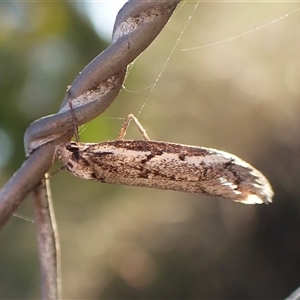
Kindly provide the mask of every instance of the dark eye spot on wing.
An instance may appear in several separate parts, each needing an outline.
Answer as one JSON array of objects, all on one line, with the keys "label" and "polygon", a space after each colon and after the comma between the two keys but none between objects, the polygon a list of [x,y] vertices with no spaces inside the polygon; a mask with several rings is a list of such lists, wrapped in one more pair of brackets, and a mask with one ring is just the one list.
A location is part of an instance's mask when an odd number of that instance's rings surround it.
[{"label": "dark eye spot on wing", "polygon": [[155,155],[151,153],[152,154],[147,155],[145,159],[141,160],[141,164],[142,162],[143,164],[149,161],[154,157],[155,157]]},{"label": "dark eye spot on wing", "polygon": [[91,178],[96,179],[97,179],[97,177],[95,173],[96,172],[91,172],[90,174]]},{"label": "dark eye spot on wing", "polygon": [[185,160],[186,156],[186,154],[179,154],[178,158],[183,161]]},{"label": "dark eye spot on wing", "polygon": [[157,151],[153,152],[153,156],[154,155],[158,156],[163,155],[164,152],[160,150],[155,150]]}]

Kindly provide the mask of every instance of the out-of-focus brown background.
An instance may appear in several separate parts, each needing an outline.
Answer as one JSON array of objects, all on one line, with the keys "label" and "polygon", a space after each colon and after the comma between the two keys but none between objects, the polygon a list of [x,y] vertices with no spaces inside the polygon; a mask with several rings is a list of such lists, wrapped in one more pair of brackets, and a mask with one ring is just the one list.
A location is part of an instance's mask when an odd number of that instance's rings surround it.
[{"label": "out-of-focus brown background", "polygon": [[[54,176],[51,180],[53,197],[61,239],[64,298],[72,299],[283,299],[300,285],[300,129],[300,36],[299,32],[300,10],[283,19],[248,34],[244,33],[264,25],[297,9],[300,3],[200,3],[152,93],[146,88],[154,83],[197,2],[187,2],[176,13],[156,40],[136,61],[124,86],[135,93],[123,90],[112,106],[101,116],[86,126],[81,135],[82,141],[93,142],[116,139],[122,120],[114,119],[138,112],[147,98],[146,104],[139,118],[152,139],[216,148],[233,153],[248,161],[262,171],[269,179],[275,191],[274,203],[270,205],[247,206],[220,199],[185,193],[109,185],[77,179],[65,171]],[[23,135],[26,128],[33,120],[58,110],[67,86],[84,66],[108,45],[96,35],[90,21],[83,8],[66,2],[28,3],[7,2],[0,5],[0,185],[4,184],[24,160]],[[13,217],[0,234],[0,294],[2,299],[39,298],[39,267],[34,224]],[[31,219],[31,200],[29,196],[18,212]],[[141,138],[133,124],[128,132],[128,139]],[[201,46],[198,50],[182,52],[180,48],[187,48]],[[241,36],[230,41],[218,43],[236,36]]]}]

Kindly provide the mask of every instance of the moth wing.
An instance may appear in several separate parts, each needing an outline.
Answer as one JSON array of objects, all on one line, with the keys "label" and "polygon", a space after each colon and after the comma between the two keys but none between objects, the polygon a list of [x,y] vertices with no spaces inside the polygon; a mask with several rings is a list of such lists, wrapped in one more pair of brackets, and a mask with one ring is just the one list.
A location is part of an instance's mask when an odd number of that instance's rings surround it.
[{"label": "moth wing", "polygon": [[262,190],[253,191],[247,190],[240,190],[238,185],[229,181],[224,177],[218,178],[202,182],[201,183],[201,187],[204,192],[212,196],[216,196],[228,199],[246,204],[261,204],[265,202],[265,200],[262,194]]},{"label": "moth wing", "polygon": [[230,182],[226,179],[226,178],[222,177],[221,178],[217,178],[209,180],[204,180],[206,181],[201,182],[201,187],[205,193],[209,194],[210,195],[215,196],[232,199],[236,199],[238,194],[242,193],[237,190],[237,185]]}]

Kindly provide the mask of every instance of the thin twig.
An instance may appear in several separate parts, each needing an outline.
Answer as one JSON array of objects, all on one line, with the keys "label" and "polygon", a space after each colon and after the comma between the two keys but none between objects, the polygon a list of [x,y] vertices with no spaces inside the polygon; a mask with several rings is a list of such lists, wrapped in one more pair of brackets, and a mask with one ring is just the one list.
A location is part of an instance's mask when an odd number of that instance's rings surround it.
[{"label": "thin twig", "polygon": [[39,254],[42,282],[42,299],[61,299],[61,283],[60,252],[59,239],[56,222],[53,209],[49,180],[45,177],[35,188],[33,192],[34,213],[35,219],[35,223],[37,234],[37,238]]}]

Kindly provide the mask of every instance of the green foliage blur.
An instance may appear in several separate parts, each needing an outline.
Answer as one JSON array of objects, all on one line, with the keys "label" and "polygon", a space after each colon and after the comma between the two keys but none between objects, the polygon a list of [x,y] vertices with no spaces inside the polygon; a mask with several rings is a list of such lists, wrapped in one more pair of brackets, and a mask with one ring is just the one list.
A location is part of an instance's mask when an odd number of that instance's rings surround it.
[{"label": "green foliage blur", "polygon": [[[200,2],[185,30],[172,56],[167,60],[196,4],[186,0],[155,41],[134,63],[125,82],[125,87],[108,110],[91,123],[80,128],[80,140],[92,142],[116,139],[123,118],[130,113],[136,114],[152,139],[216,148],[233,153],[254,165],[268,177],[275,191],[274,203],[270,205],[248,206],[205,196],[103,184],[81,180],[64,171],[51,178],[52,192],[61,242],[63,295],[67,299],[283,299],[300,285],[300,253],[299,244],[300,219],[299,160],[300,96],[300,38],[298,31],[300,10],[276,22],[272,21],[297,9],[297,3],[238,2]],[[2,187],[24,161],[23,135],[27,126],[36,119],[57,112],[67,87],[86,64],[108,46],[94,31],[92,24],[82,7],[69,2],[1,2],[0,10],[0,182]],[[12,218],[0,234],[0,299],[34,299],[40,296],[40,278],[34,224],[18,218]],[[17,213],[29,219],[33,217],[31,200],[28,196]],[[139,134],[133,124],[128,131],[127,139],[140,139]],[[166,62],[165,68],[153,90],[151,89]],[[199,47],[195,50],[183,51],[179,49]],[[60,165],[55,163],[53,171]]]}]

